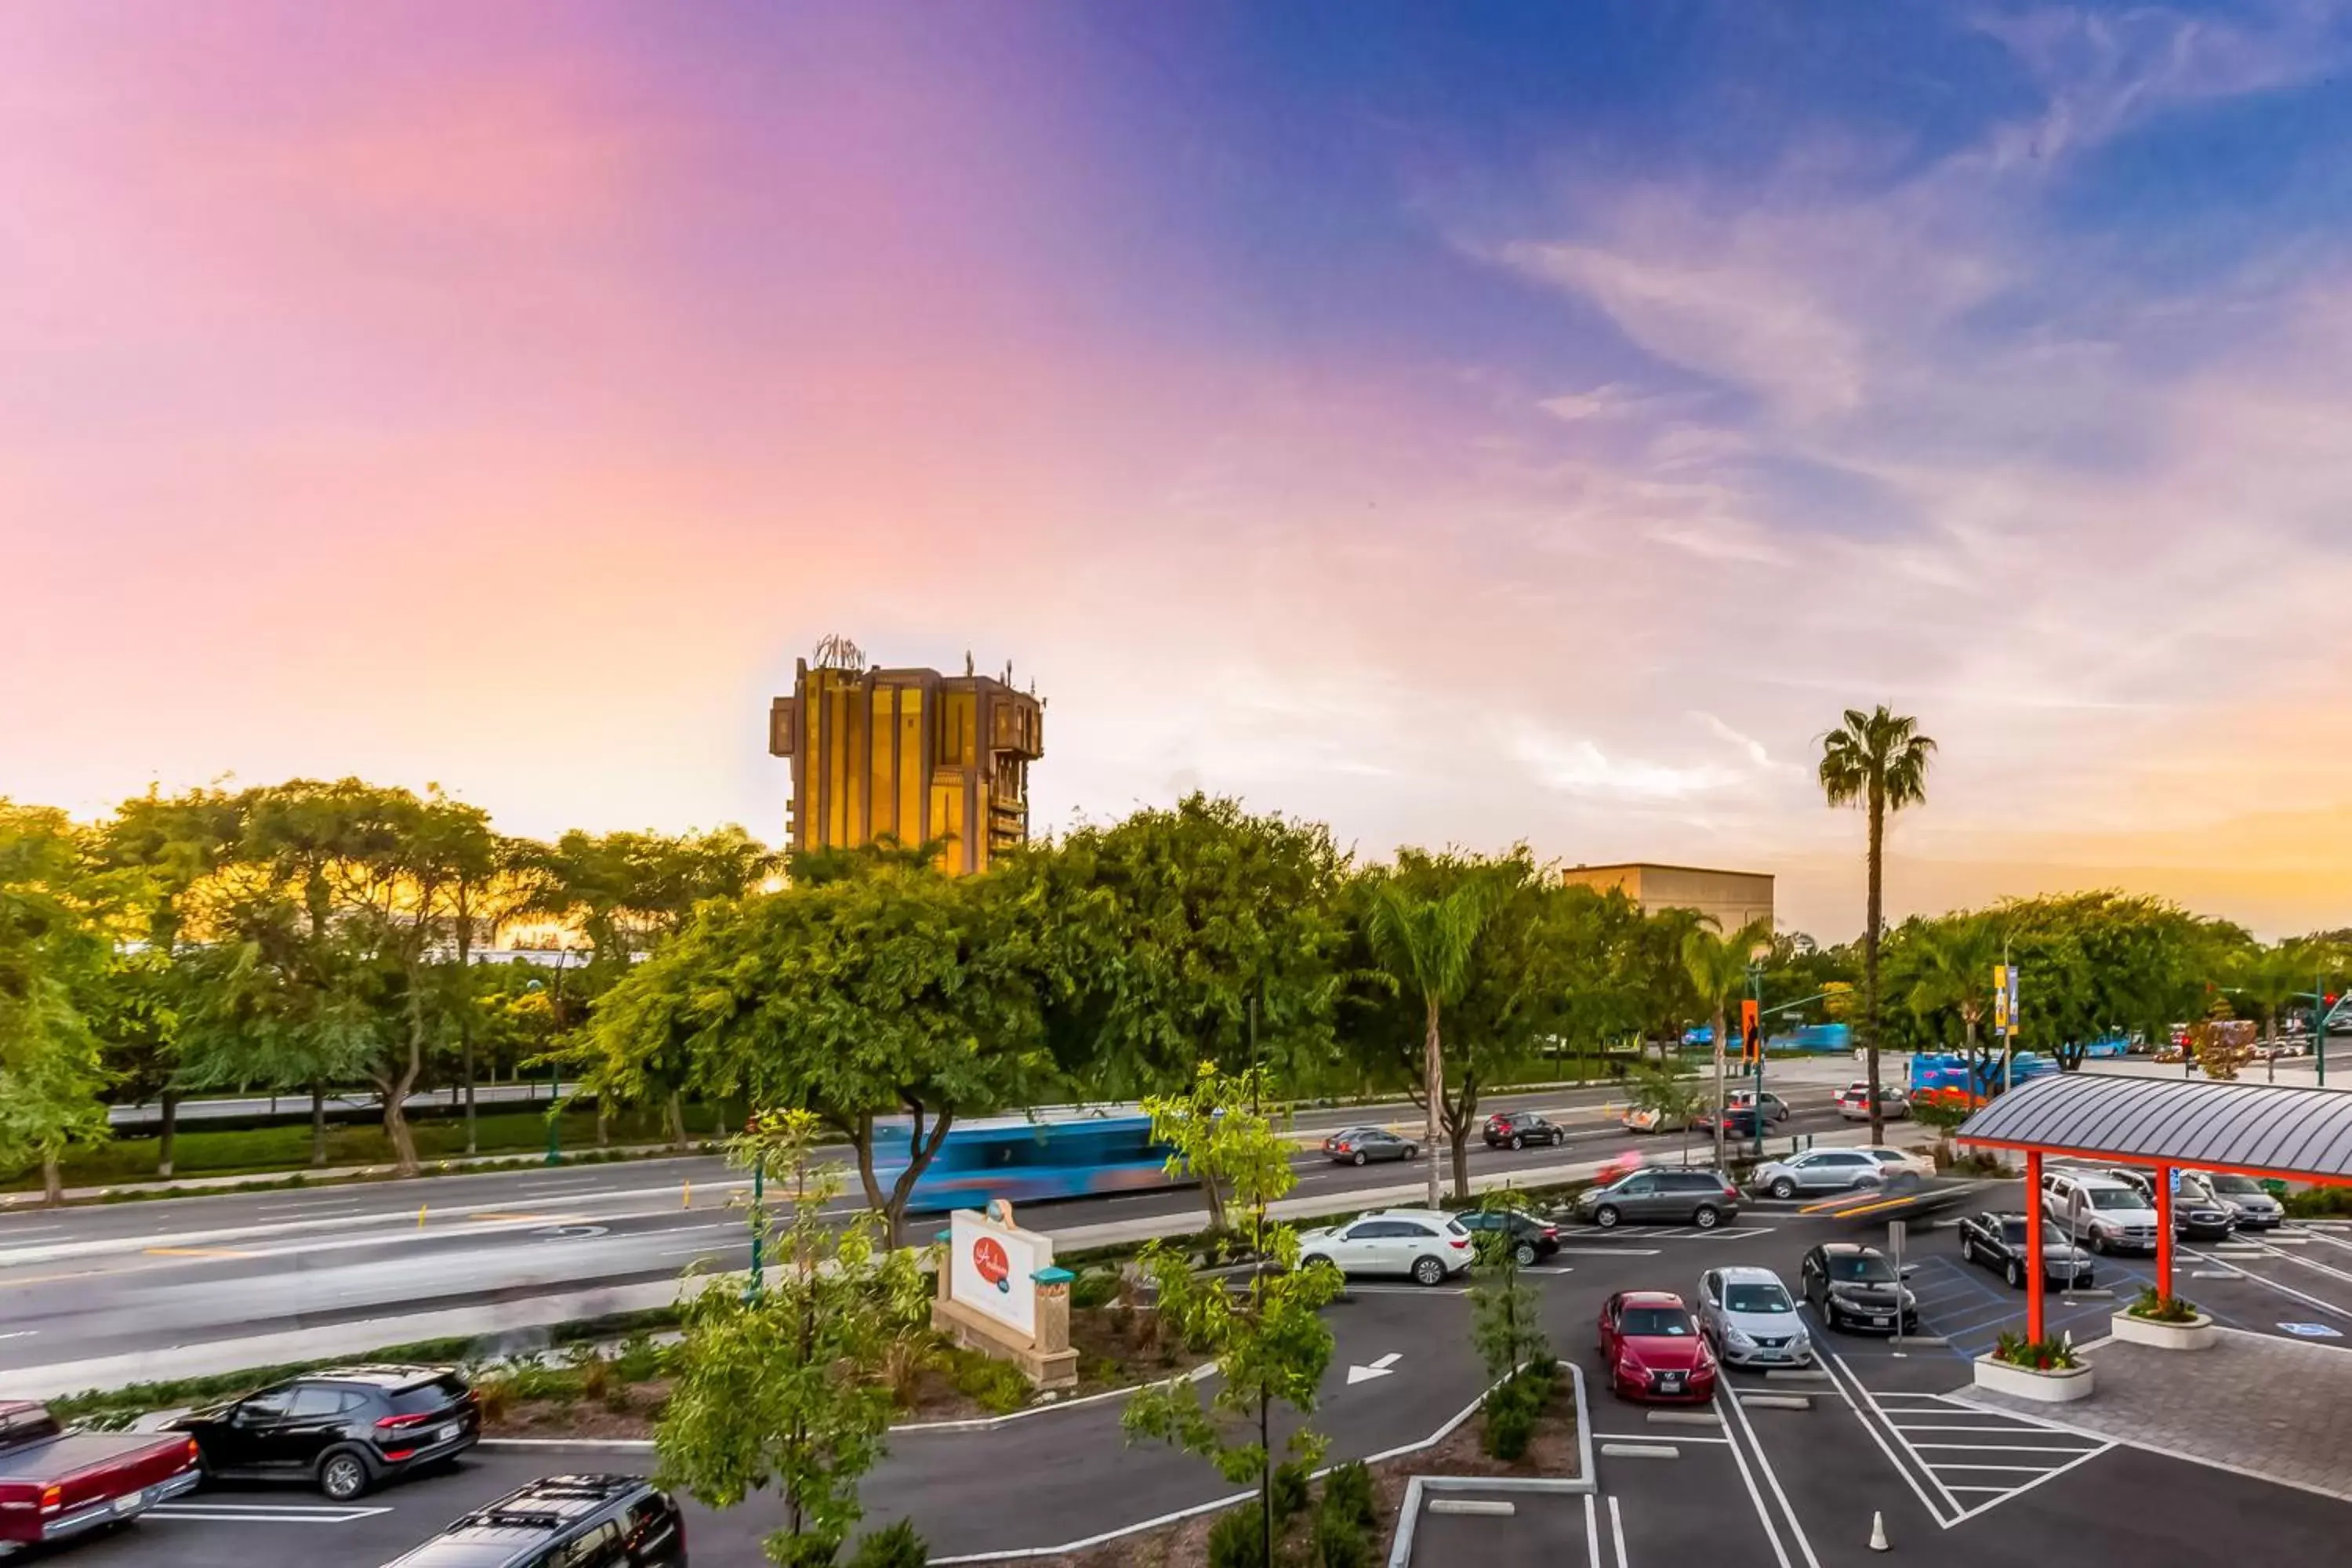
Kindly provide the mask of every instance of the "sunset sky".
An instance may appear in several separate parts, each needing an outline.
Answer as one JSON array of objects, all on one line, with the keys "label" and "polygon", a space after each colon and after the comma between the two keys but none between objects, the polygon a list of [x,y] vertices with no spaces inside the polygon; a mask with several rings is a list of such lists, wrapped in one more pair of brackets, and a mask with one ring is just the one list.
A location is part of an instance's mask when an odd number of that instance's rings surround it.
[{"label": "sunset sky", "polygon": [[1812,784],[1817,740],[1848,705],[1892,702],[1943,743],[1927,805],[1896,829],[1893,912],[2087,884],[2154,889],[2274,935],[2352,919],[2352,13],[2318,3],[2165,9],[1943,4],[793,3],[140,5],[13,0],[0,36],[0,793],[93,814],[144,786],[343,773],[451,789],[519,832],[737,822],[781,837],[787,774],[764,751],[766,702],[825,633],[849,634],[879,663],[1013,668],[1050,700],[1034,808],[1046,826],[1205,787],[1328,821],[1368,856],[1410,841],[1778,871],[1784,923],[1842,941],[1860,930],[1860,824]]}]

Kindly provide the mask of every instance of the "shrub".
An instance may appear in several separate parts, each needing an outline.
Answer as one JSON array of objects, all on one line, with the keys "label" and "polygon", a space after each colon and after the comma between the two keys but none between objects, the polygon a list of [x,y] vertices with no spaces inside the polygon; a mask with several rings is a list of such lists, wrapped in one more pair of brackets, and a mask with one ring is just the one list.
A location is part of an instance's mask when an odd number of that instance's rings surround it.
[{"label": "shrub", "polygon": [[929,1561],[927,1544],[909,1521],[903,1520],[865,1537],[849,1561],[849,1568],[923,1568]]},{"label": "shrub", "polygon": [[628,1337],[621,1345],[612,1359],[614,1374],[625,1383],[634,1384],[650,1381],[659,1376],[662,1371],[663,1356],[661,1349],[655,1344],[650,1335],[641,1331]]},{"label": "shrub", "polygon": [[1319,1568],[1369,1568],[1372,1556],[1366,1530],[1352,1521],[1327,1510],[1318,1516],[1315,1528],[1316,1561]]},{"label": "shrub", "polygon": [[1369,1534],[1377,1520],[1373,1483],[1368,1468],[1362,1461],[1349,1461],[1334,1467],[1325,1478],[1320,1510],[1323,1514],[1335,1515],[1357,1525],[1363,1531]]},{"label": "shrub", "polygon": [[2011,1331],[2000,1334],[1993,1354],[1994,1359],[2011,1365],[2042,1372],[2072,1370],[2081,1364],[2068,1338],[2046,1338],[2037,1342]]},{"label": "shrub", "polygon": [[1489,1455],[1507,1463],[1515,1462],[1524,1457],[1533,1436],[1534,1411],[1523,1399],[1509,1399],[1497,1404],[1490,1394],[1482,1434],[1483,1447]]},{"label": "shrub", "polygon": [[1221,1515],[1210,1531],[1206,1544],[1206,1568],[1263,1568],[1268,1557],[1262,1511],[1254,1499]]},{"label": "shrub", "polygon": [[1117,1271],[1090,1269],[1079,1275],[1070,1287],[1069,1301],[1073,1310],[1097,1310],[1110,1304],[1119,1295],[1119,1279]]},{"label": "shrub", "polygon": [[2163,1323],[2184,1324],[2192,1321],[2199,1314],[2194,1304],[2179,1298],[2161,1296],[2153,1286],[2145,1288],[2127,1311],[2133,1317]]},{"label": "shrub", "polygon": [[1277,1466],[1272,1471],[1270,1487],[1274,1513],[1278,1520],[1288,1520],[1303,1512],[1309,1503],[1309,1484],[1307,1469],[1304,1464],[1294,1461]]},{"label": "shrub", "polygon": [[1003,1415],[1024,1408],[1030,1403],[1033,1391],[1027,1379],[1015,1366],[971,1351],[952,1352],[952,1377],[957,1389],[993,1414]]}]

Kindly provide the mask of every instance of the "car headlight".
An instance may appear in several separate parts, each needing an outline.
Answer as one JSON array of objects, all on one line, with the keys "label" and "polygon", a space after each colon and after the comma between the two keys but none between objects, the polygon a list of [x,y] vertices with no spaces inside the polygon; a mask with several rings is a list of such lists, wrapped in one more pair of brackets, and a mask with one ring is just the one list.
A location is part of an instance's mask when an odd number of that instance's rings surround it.
[{"label": "car headlight", "polygon": [[1725,1339],[1727,1343],[1744,1349],[1754,1348],[1755,1342],[1752,1337],[1738,1326],[1727,1324],[1725,1331]]}]

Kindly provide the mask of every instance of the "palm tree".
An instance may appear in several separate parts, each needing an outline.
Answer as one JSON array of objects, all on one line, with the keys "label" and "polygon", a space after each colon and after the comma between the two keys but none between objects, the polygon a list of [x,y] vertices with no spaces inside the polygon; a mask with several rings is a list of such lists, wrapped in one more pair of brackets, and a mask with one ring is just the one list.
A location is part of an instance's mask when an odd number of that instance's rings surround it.
[{"label": "palm tree", "polygon": [[2001,936],[1990,920],[1981,915],[1959,914],[1924,925],[1910,941],[1917,973],[1906,1002],[1915,1015],[1925,1016],[1948,1009],[1956,1011],[1962,1023],[1971,1071],[1981,1078],[1985,1068],[1978,1055],[1978,1028],[1988,1005],[1993,969],[2002,959]]},{"label": "palm tree", "polygon": [[1459,999],[1468,980],[1473,952],[1499,900],[1494,879],[1473,875],[1441,896],[1416,895],[1392,879],[1382,881],[1374,891],[1365,930],[1375,959],[1400,990],[1421,1000],[1424,1010],[1424,1081],[1428,1207],[1440,1206],[1438,1121],[1444,1085],[1440,1021],[1442,1007]]},{"label": "palm tree", "polygon": [[[2276,1081],[2276,1023],[2281,1007],[2296,996],[2315,973],[2319,964],[2301,942],[2283,941],[2268,948],[2252,948],[2242,952],[2233,964],[2229,987],[2254,1007],[2262,1020],[2263,1041],[2272,1047],[2267,1062],[2269,1080]],[[2313,1040],[2313,1050],[2324,1050],[2324,1037]]]},{"label": "palm tree", "polygon": [[1916,718],[1895,715],[1883,703],[1870,713],[1848,709],[1840,728],[1825,735],[1817,775],[1830,806],[1863,805],[1867,811],[1867,890],[1864,942],[1864,1008],[1866,1072],[1870,1093],[1870,1131],[1874,1143],[1884,1140],[1884,1121],[1880,1108],[1879,1017],[1878,986],[1882,927],[1885,837],[1887,814],[1925,801],[1925,779],[1937,742],[1918,731]]},{"label": "palm tree", "polygon": [[[1769,951],[1774,937],[1769,919],[1758,919],[1727,938],[1703,926],[1688,931],[1682,943],[1682,957],[1686,973],[1705,1005],[1712,1007],[1716,1168],[1724,1170],[1725,1138],[1724,1126],[1727,1014],[1729,1003],[1746,985],[1749,966],[1759,950]],[[1759,1120],[1762,1113],[1760,1103],[1756,1109]]]}]

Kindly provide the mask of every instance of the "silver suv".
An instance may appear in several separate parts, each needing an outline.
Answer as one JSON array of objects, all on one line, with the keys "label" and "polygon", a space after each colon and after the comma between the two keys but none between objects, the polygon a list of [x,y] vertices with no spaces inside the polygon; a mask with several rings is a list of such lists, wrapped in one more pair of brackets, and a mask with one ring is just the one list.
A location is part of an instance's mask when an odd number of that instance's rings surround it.
[{"label": "silver suv", "polygon": [[1473,1260],[1473,1240],[1468,1231],[1450,1213],[1423,1209],[1390,1209],[1371,1212],[1345,1226],[1312,1229],[1299,1236],[1300,1268],[1328,1264],[1348,1276],[1402,1275],[1432,1287],[1469,1268]]},{"label": "silver suv", "polygon": [[1780,1200],[1804,1195],[1843,1192],[1885,1184],[1885,1173],[1880,1160],[1859,1149],[1817,1149],[1758,1166],[1751,1178],[1751,1189]]},{"label": "silver suv", "polygon": [[1796,1367],[1809,1363],[1812,1348],[1792,1297],[1775,1273],[1760,1267],[1737,1266],[1709,1269],[1701,1275],[1696,1299],[1699,1327],[1725,1364]]},{"label": "silver suv", "polygon": [[2041,1205],[2044,1216],[2063,1230],[2070,1238],[2097,1253],[2126,1252],[2155,1253],[2158,1246],[2158,1217],[2149,1198],[2133,1186],[2102,1173],[2080,1170],[2046,1171],[2042,1179]]}]

